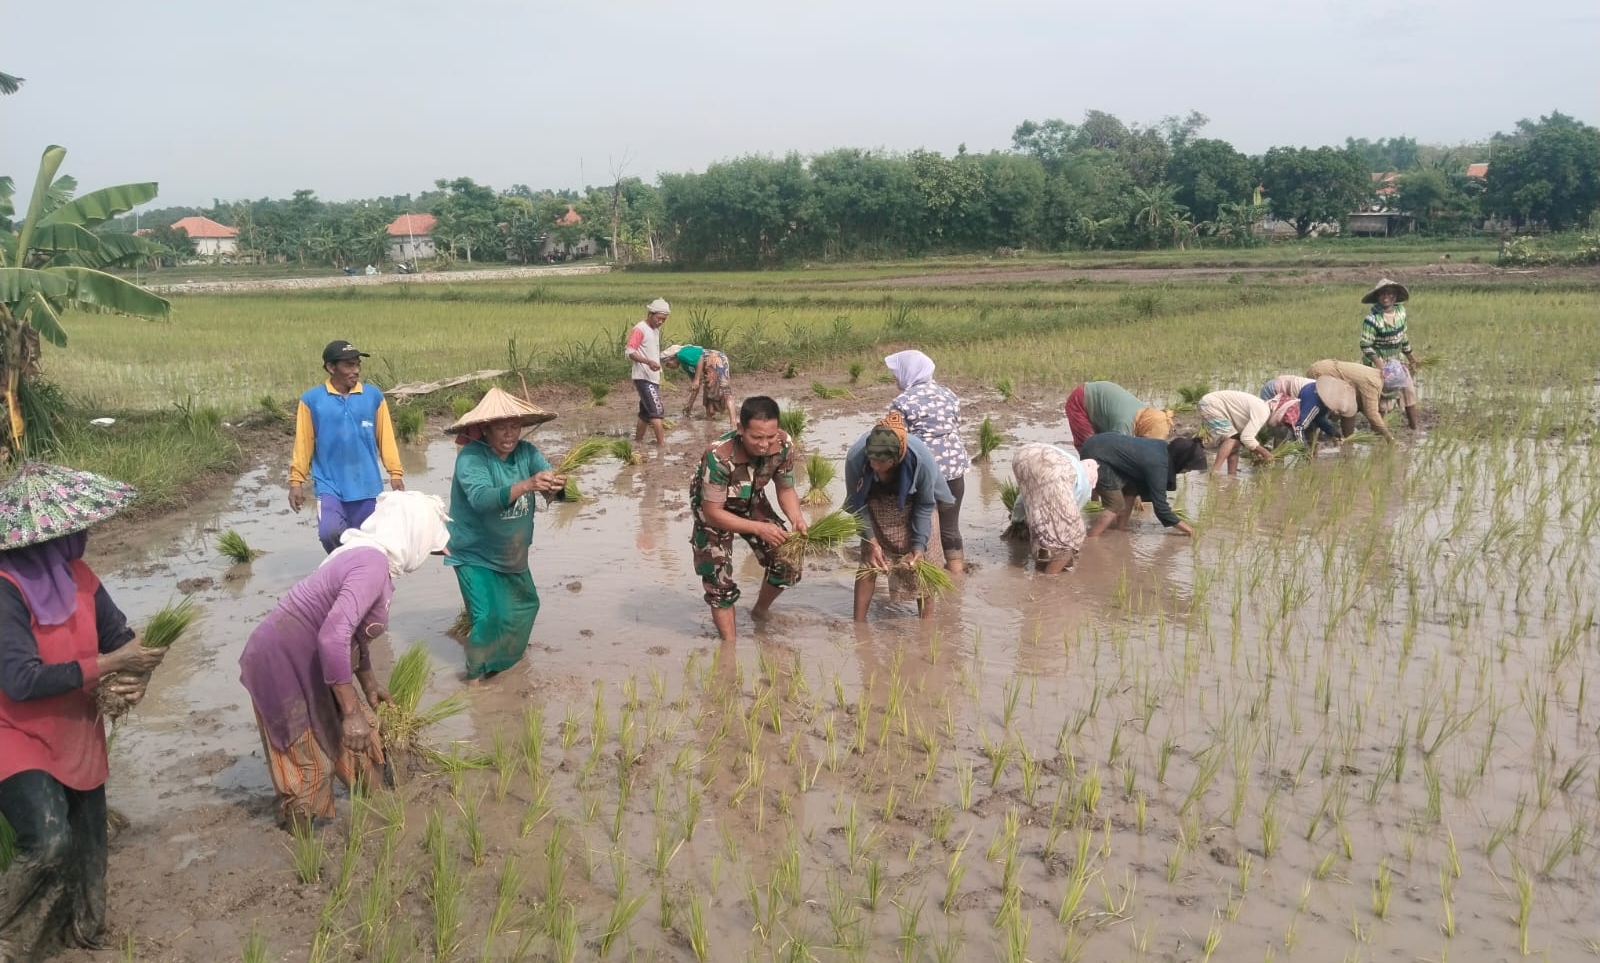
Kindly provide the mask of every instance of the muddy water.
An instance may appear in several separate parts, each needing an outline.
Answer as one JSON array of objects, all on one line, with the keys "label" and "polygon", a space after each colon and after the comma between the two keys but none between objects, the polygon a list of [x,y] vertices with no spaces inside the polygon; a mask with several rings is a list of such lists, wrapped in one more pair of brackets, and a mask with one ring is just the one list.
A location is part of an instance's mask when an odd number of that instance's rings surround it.
[{"label": "muddy water", "polygon": [[[1238,959],[1507,959],[1520,953],[1519,892],[1526,892],[1529,950],[1565,959],[1593,940],[1597,746],[1591,698],[1596,532],[1582,504],[1561,502],[1556,481],[1594,473],[1593,452],[1565,452],[1549,471],[1527,471],[1539,452],[1494,455],[1439,437],[1393,449],[1367,448],[1228,478],[1185,477],[1177,501],[1200,521],[1199,540],[1170,536],[1149,516],[1088,546],[1071,574],[1037,576],[999,536],[1010,444],[1063,438],[1052,406],[994,409],[1010,443],[969,475],[963,521],[970,572],[929,625],[884,602],[864,629],[851,624],[852,563],[818,559],[760,627],[741,612],[737,648],[718,646],[689,563],[687,479],[710,426],[696,421],[673,429],[666,454],[637,467],[602,461],[579,476],[588,500],[540,511],[531,566],[544,602],[527,662],[473,697],[473,708],[434,735],[485,751],[524,738],[529,707],[543,719],[541,781],[520,772],[413,777],[396,846],[415,872],[383,906],[380,927],[411,960],[440,956],[424,821],[439,812],[469,895],[453,956],[511,960],[525,931],[533,959],[565,956],[549,906],[572,907],[576,959],[598,956],[617,909],[646,896],[608,951],[644,959],[693,960],[696,909],[713,959],[1054,958],[1183,960]],[[167,601],[179,579],[213,579],[195,592],[206,613],[193,643],[172,654],[147,703],[117,737],[110,794],[135,825],[113,853],[114,919],[145,959],[227,959],[253,928],[270,935],[271,958],[307,959],[336,871],[302,887],[267,813],[270,789],[235,662],[250,627],[322,557],[311,518],[288,513],[281,470],[260,469],[194,516],[151,531],[148,550],[100,562],[110,590],[137,621]],[[435,657],[434,697],[460,689],[460,648],[444,634],[461,606],[451,574],[434,565],[398,584],[389,651],[421,640]],[[408,451],[408,486],[446,493],[454,446],[444,440]],[[836,460],[872,419],[839,411],[812,421],[806,446]],[[612,412],[565,418],[533,436],[550,453],[619,421]],[[349,906],[327,958],[385,956]],[[509,862],[523,873],[510,926],[491,938],[497,876]],[[228,527],[268,554],[232,570],[210,548]],[[356,872],[355,903],[390,879],[381,868]],[[741,547],[735,574],[749,593],[760,573]],[[485,838],[482,860],[469,859],[475,825]],[[335,862],[343,827],[325,832]]]}]

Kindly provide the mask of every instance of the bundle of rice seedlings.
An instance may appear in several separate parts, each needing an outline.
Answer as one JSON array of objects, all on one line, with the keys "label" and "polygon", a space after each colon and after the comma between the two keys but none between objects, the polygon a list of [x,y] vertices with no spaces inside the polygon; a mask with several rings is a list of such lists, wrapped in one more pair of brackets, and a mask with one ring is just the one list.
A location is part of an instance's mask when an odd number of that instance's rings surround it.
[{"label": "bundle of rice seedlings", "polygon": [[1304,440],[1294,439],[1282,443],[1272,449],[1275,459],[1297,458],[1306,455],[1309,451],[1309,446]]},{"label": "bundle of rice seedlings", "polygon": [[1013,381],[1009,376],[999,379],[996,385],[996,389],[1003,401],[1010,402],[1015,398]]},{"label": "bundle of rice seedlings", "polygon": [[805,555],[830,553],[851,539],[859,539],[864,529],[862,520],[859,516],[841,509],[826,514],[812,521],[805,532],[792,533],[777,550],[782,559],[792,565],[798,566]]},{"label": "bundle of rice seedlings", "polygon": [[388,690],[392,701],[378,706],[379,729],[386,752],[414,752],[419,749],[421,737],[427,729],[468,709],[469,703],[464,693],[458,691],[423,710],[418,707],[434,670],[424,643],[416,642],[396,661],[390,676]]},{"label": "bundle of rice seedlings", "polygon": [[819,381],[812,381],[812,387],[813,393],[818,397],[822,399],[832,399],[849,397],[850,393],[848,389],[831,387]]},{"label": "bundle of rice seedlings", "polygon": [[993,424],[991,418],[986,416],[980,426],[978,439],[979,443],[979,449],[978,460],[986,460],[993,451],[999,448],[1004,441],[1004,436]]},{"label": "bundle of rice seedlings", "polygon": [[[199,614],[192,597],[186,597],[179,602],[166,606],[150,617],[139,643],[146,648],[167,649],[185,634]],[[95,695],[98,708],[104,718],[114,720],[125,714],[131,707],[121,695],[111,692],[109,686],[114,683],[141,679],[147,682],[151,674],[117,671],[102,677],[96,686]]]},{"label": "bundle of rice seedlings", "polygon": [[1098,500],[1090,500],[1081,508],[1081,513],[1085,515],[1092,514],[1104,511],[1104,507]]},{"label": "bundle of rice seedlings", "polygon": [[1210,392],[1209,386],[1198,384],[1178,388],[1179,401],[1173,406],[1173,410],[1180,412],[1191,412],[1196,410],[1199,400]]},{"label": "bundle of rice seedlings", "polygon": [[630,440],[620,437],[612,442],[610,448],[611,454],[626,465],[636,465],[642,461],[642,456],[634,447]]},{"label": "bundle of rice seedlings", "polygon": [[393,428],[398,439],[403,442],[409,442],[420,436],[425,425],[426,419],[426,413],[419,407],[407,405],[397,405],[393,412]]},{"label": "bundle of rice seedlings", "polygon": [[594,406],[603,406],[611,389],[611,385],[598,382],[591,382],[588,386],[591,393],[591,404]]},{"label": "bundle of rice seedlings", "polygon": [[469,611],[464,607],[458,614],[445,634],[458,640],[464,640],[470,636],[473,622]]},{"label": "bundle of rice seedlings", "polygon": [[798,441],[805,430],[807,422],[807,412],[802,408],[795,407],[780,412],[778,421],[781,429],[790,436],[792,440]]},{"label": "bundle of rice seedlings", "polygon": [[591,437],[573,447],[555,470],[555,474],[567,476],[564,498],[568,500],[576,500],[582,497],[574,476],[575,472],[611,451],[611,440],[598,437]]},{"label": "bundle of rice seedlings", "polygon": [[264,553],[260,551],[252,549],[241,535],[235,530],[229,529],[219,538],[217,547],[220,555],[237,564],[247,563]]},{"label": "bundle of rice seedlings", "polygon": [[849,377],[850,384],[856,384],[864,369],[861,362],[851,362],[848,369]]},{"label": "bundle of rice seedlings", "polygon": [[1345,437],[1346,443],[1359,444],[1373,444],[1381,439],[1375,432],[1368,430],[1358,430]]},{"label": "bundle of rice seedlings", "polygon": [[953,580],[945,569],[928,561],[924,558],[920,558],[909,567],[916,582],[918,595],[923,598],[939,598],[954,587]]},{"label": "bundle of rice seedlings", "polygon": [[1001,482],[999,491],[1002,504],[1008,515],[1013,511],[1019,492],[1019,487],[1014,477]]},{"label": "bundle of rice seedlings", "polygon": [[457,395],[451,398],[451,409],[455,420],[458,420],[473,409],[477,403],[476,399],[468,396]]},{"label": "bundle of rice seedlings", "polygon": [[808,458],[805,465],[808,482],[808,489],[801,502],[807,505],[823,505],[831,502],[831,498],[826,489],[836,476],[836,469],[833,463],[818,453],[813,453]]}]

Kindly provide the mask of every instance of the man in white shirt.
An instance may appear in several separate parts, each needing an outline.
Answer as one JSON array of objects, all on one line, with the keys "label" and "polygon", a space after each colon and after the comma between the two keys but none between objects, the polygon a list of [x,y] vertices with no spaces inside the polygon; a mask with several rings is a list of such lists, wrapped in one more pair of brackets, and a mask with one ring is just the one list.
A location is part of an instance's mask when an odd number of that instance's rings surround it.
[{"label": "man in white shirt", "polygon": [[626,356],[633,362],[632,377],[639,399],[638,418],[634,440],[642,443],[647,425],[653,432],[656,447],[664,447],[663,407],[660,390],[660,373],[661,365],[659,329],[665,324],[670,313],[670,306],[664,299],[658,298],[647,305],[647,316],[632,328],[626,341]]}]

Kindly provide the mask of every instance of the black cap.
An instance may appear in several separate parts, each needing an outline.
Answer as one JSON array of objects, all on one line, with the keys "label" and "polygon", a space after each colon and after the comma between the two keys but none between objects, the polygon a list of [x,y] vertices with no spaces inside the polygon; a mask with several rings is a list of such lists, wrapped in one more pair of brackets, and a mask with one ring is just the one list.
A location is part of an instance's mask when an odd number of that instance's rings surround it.
[{"label": "black cap", "polygon": [[353,360],[360,358],[370,357],[368,353],[361,352],[348,341],[338,340],[328,343],[323,352],[323,360],[324,364]]}]

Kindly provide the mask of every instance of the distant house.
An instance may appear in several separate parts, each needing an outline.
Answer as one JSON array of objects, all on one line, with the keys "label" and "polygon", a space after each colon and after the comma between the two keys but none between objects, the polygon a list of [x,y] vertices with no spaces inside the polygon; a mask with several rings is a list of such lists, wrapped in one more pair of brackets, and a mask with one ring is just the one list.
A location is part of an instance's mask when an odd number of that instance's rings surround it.
[{"label": "distant house", "polygon": [[431,214],[408,214],[399,215],[386,229],[390,239],[389,257],[394,261],[404,262],[435,258],[436,250],[432,235],[437,219]]},{"label": "distant house", "polygon": [[1486,162],[1470,163],[1466,169],[1466,177],[1481,181],[1486,180],[1489,164]]},{"label": "distant house", "polygon": [[[547,234],[545,241],[540,253],[547,258],[554,256],[588,257],[597,254],[598,247],[593,238],[586,233],[574,244],[562,245],[553,234]],[[583,224],[583,217],[576,212],[574,205],[569,204],[566,213],[554,221],[557,228],[576,227]]]},{"label": "distant house", "polygon": [[183,230],[194,245],[197,256],[210,257],[236,252],[238,230],[202,216],[191,216],[183,218],[171,225],[172,230]]},{"label": "distant house", "polygon": [[1398,198],[1398,174],[1394,172],[1372,172],[1370,176],[1372,191],[1368,200],[1346,217],[1346,228],[1351,235],[1378,236],[1389,236],[1415,229],[1415,220],[1413,216],[1392,206]]}]

